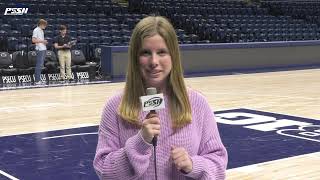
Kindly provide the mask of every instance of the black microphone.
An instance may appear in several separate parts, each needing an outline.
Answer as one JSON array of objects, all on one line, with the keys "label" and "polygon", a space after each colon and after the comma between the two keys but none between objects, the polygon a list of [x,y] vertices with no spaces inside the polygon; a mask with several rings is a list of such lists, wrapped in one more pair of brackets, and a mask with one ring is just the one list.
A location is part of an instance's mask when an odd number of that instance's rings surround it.
[{"label": "black microphone", "polygon": [[[154,110],[164,108],[164,101],[163,94],[157,94],[157,89],[153,87],[149,87],[151,88],[147,88],[146,92],[147,96],[143,97],[141,97],[143,108],[145,111],[149,110],[150,112],[150,113],[154,114],[157,112]],[[152,143],[154,147],[153,149],[154,151],[154,166],[155,176],[155,180],[158,180],[157,171],[157,163],[156,152],[157,140],[157,136],[155,135],[152,140]]]},{"label": "black microphone", "polygon": [[[157,94],[157,89],[153,87],[149,87],[151,88],[147,88],[146,93],[149,97],[149,95],[153,95]],[[157,146],[157,136],[154,136],[152,140],[152,142],[153,146]],[[150,113],[155,114],[156,114],[156,111],[154,110],[150,110]]]}]

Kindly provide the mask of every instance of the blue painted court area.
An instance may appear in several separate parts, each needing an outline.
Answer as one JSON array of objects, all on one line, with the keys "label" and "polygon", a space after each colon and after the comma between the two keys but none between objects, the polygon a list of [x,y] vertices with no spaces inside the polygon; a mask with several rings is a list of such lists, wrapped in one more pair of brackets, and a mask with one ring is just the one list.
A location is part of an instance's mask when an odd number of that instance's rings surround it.
[{"label": "blue painted court area", "polygon": [[[92,167],[92,162],[94,157],[97,140],[97,126],[88,127],[22,135],[0,137],[0,179],[41,180],[93,180],[98,179]],[[243,109],[234,109],[230,110],[216,112],[217,121],[222,139],[229,153],[229,160],[228,169],[232,168],[274,160],[309,153],[320,151],[320,121],[316,120],[265,112]]]}]

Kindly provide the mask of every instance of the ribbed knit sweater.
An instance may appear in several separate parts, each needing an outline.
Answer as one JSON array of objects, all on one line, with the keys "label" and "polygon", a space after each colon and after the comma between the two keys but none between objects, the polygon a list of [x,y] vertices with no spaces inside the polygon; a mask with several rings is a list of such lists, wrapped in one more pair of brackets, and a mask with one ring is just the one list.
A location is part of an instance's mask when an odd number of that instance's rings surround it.
[{"label": "ribbed knit sweater", "polygon": [[[225,179],[225,172],[227,164],[227,152],[221,141],[215,120],[213,112],[203,95],[193,90],[188,89],[189,100],[191,104],[192,114],[192,122],[175,132],[173,132],[171,119],[168,107],[169,107],[168,101],[171,97],[164,96],[166,108],[157,111],[161,124],[161,128],[156,151],[157,161],[158,180],[185,180],[189,179],[204,180],[218,180]],[[144,141],[138,128],[122,120],[117,112],[123,93],[118,93],[108,100],[103,110],[101,123],[99,129],[99,134],[97,148],[95,158],[93,164],[97,174],[100,179],[111,180],[154,180],[153,146]],[[193,170],[187,174],[183,173],[176,169],[170,156],[172,146],[179,147],[184,147],[188,152],[193,164]],[[145,118],[148,112],[140,112],[140,118],[141,122]]]}]

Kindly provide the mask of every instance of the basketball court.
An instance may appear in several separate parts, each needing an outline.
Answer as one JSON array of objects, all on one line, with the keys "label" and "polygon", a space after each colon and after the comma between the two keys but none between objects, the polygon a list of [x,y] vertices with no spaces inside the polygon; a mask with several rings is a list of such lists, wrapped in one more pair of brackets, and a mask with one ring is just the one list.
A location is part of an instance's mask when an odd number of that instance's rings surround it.
[{"label": "basketball court", "polygon": [[[197,90],[205,95],[216,116],[221,137],[229,153],[229,161],[227,173],[227,180],[252,179],[266,180],[273,179],[310,179],[315,180],[320,179],[320,96],[319,92],[320,86],[320,69],[309,69],[307,70],[299,70],[243,74],[239,73],[217,76],[190,77],[186,79],[187,86]],[[92,180],[97,178],[92,166],[97,140],[97,132],[102,109],[108,97],[125,87],[123,82],[108,82],[101,84],[74,85],[70,86],[66,85],[47,88],[7,89],[0,90],[0,179],[30,179],[34,180],[59,179]]]}]

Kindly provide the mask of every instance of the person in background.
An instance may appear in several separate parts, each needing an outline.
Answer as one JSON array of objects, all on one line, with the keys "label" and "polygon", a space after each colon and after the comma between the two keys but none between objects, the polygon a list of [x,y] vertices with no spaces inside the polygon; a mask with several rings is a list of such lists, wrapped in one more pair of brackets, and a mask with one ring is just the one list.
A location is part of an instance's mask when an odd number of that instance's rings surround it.
[{"label": "person in background", "polygon": [[54,46],[57,51],[60,67],[60,72],[61,80],[68,80],[68,81],[72,80],[71,67],[71,44],[70,46],[71,39],[67,34],[67,27],[64,25],[60,25],[59,29],[60,33],[61,34],[57,36],[54,41]]},{"label": "person in background", "polygon": [[[134,29],[130,40],[128,69],[126,77],[126,83],[124,89],[108,99],[102,113],[102,119],[99,127],[97,148],[93,164],[95,170],[100,179],[151,180],[155,177],[152,140],[156,135],[158,139],[157,152],[157,171],[159,180],[185,180],[189,179],[202,180],[220,180],[225,179],[225,173],[227,165],[227,152],[220,138],[213,112],[204,96],[191,88],[187,88],[184,81],[177,36],[173,27],[166,18],[159,16],[150,16],[141,20]],[[155,87],[158,93],[164,93],[165,108],[154,113],[142,112],[139,98],[145,95],[147,87]]]},{"label": "person in background", "polygon": [[36,44],[35,50],[36,50],[37,57],[36,58],[35,77],[35,84],[37,85],[42,84],[41,77],[40,79],[42,69],[44,62],[46,54],[46,50],[47,50],[46,46],[48,42],[45,40],[44,35],[44,29],[45,29],[47,25],[47,21],[43,20],[45,19],[40,19],[38,22],[38,26],[33,30],[32,41],[32,43]]}]

